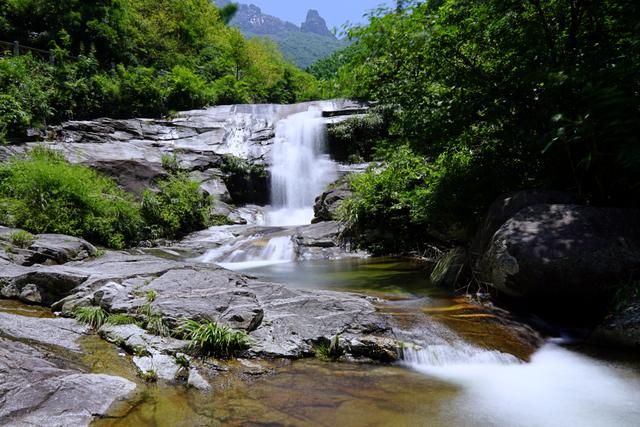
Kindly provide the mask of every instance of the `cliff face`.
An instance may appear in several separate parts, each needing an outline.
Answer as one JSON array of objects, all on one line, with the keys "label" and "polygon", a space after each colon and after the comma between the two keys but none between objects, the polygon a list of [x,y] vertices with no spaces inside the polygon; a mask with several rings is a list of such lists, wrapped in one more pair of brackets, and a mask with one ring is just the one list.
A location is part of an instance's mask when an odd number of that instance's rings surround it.
[{"label": "cliff face", "polygon": [[[239,28],[245,36],[250,37],[255,36],[268,37],[275,41],[286,58],[302,68],[306,67],[338,50],[347,46],[348,42],[338,39],[329,29],[326,23],[317,10],[309,10],[305,20],[300,27],[294,24],[265,13],[258,6],[251,4],[238,4],[238,11],[229,24]],[[218,6],[224,6],[233,2],[229,0],[214,0]]]}]

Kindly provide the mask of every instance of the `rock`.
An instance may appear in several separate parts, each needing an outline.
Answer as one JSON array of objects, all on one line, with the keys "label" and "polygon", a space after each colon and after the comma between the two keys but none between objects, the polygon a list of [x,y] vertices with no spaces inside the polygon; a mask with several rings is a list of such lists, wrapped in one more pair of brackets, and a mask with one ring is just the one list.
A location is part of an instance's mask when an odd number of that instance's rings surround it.
[{"label": "rock", "polygon": [[608,315],[606,319],[595,329],[592,338],[595,341],[636,349],[640,349],[640,300],[636,299],[631,301],[615,312]]},{"label": "rock", "polygon": [[99,331],[99,335],[106,340],[119,346],[128,352],[135,355],[139,355],[160,354],[173,356],[188,349],[188,342],[169,337],[162,337],[148,333],[137,325],[112,325],[106,324],[101,327]]},{"label": "rock", "polygon": [[327,221],[295,228],[293,234],[293,241],[295,245],[296,259],[301,260],[332,259],[351,258],[360,258],[368,256],[368,253],[361,251],[352,251],[348,243],[342,243],[340,237],[344,227],[342,223],[335,221]]},{"label": "rock", "polygon": [[88,426],[95,418],[105,415],[110,406],[117,400],[125,398],[136,388],[135,384],[125,379],[113,376],[88,374],[78,370],[59,366],[63,363],[53,361],[42,352],[33,347],[0,337],[0,424],[15,426]]},{"label": "rock", "polygon": [[189,373],[187,382],[188,386],[196,389],[201,391],[208,392],[212,390],[211,386],[200,374],[196,367],[192,367],[189,369]]},{"label": "rock", "polygon": [[331,37],[335,38],[335,36],[328,28],[326,22],[320,15],[318,11],[312,9],[308,11],[305,22],[301,23],[301,31],[306,32],[317,34],[323,36]]},{"label": "rock", "polygon": [[326,191],[315,200],[314,211],[315,218],[311,221],[315,223],[323,221],[332,221],[337,219],[336,215],[336,211],[341,204],[343,200],[349,198],[353,193],[351,186],[346,178],[341,178]]},{"label": "rock", "polygon": [[[108,311],[136,316],[140,307],[149,303],[152,310],[160,315],[168,327],[176,327],[184,318],[199,321],[208,320],[249,332],[252,344],[249,354],[254,356],[301,357],[310,354],[312,342],[340,334],[347,339],[368,335],[385,336],[390,333],[389,317],[377,311],[375,304],[377,300],[363,296],[337,292],[292,290],[278,284],[268,283],[217,267],[169,260],[146,255],[133,255],[117,252],[107,252],[103,256],[60,266],[40,267],[24,267],[9,263],[0,272],[0,280],[6,281],[3,290],[15,288],[21,292],[29,282],[36,284],[45,304],[51,304],[52,294],[50,287],[57,283],[59,301],[53,303],[54,309],[70,314],[78,306],[99,305]],[[184,350],[186,342],[152,336],[134,325],[102,326],[101,335],[132,351],[146,351],[151,354],[173,355]],[[148,291],[155,291],[156,297],[150,304],[146,296]],[[309,233],[306,238],[321,239],[321,233],[317,230],[319,234]],[[331,226],[331,222],[313,226],[319,228]]]},{"label": "rock", "polygon": [[163,168],[161,162],[152,162],[142,159],[133,160],[129,159],[110,159],[108,158],[103,160],[98,158],[98,159],[85,162],[83,164],[92,168],[100,173],[113,179],[123,189],[140,197],[145,189],[150,188],[155,188],[158,180],[164,179],[169,176],[168,172]]},{"label": "rock", "polygon": [[437,263],[432,271],[430,278],[431,283],[435,286],[447,288],[454,288],[460,278],[467,261],[467,251],[463,248],[458,247],[448,251]]},{"label": "rock", "polygon": [[36,267],[32,269],[23,268],[22,270],[14,268],[7,268],[0,271],[0,294],[5,298],[19,298],[26,302],[37,302],[48,306],[66,296],[77,286],[85,281],[90,276],[89,272],[77,270],[61,268],[57,268],[57,266],[49,267]]},{"label": "rock", "polygon": [[349,341],[348,346],[348,352],[356,358],[361,357],[385,363],[390,363],[398,360],[398,352],[399,344],[394,340],[386,337],[368,336],[363,336]]},{"label": "rock", "polygon": [[488,209],[487,213],[472,242],[471,247],[471,255],[475,261],[478,261],[491,244],[491,240],[496,231],[509,219],[521,210],[532,205],[547,204],[578,204],[579,200],[574,196],[568,193],[558,191],[542,190],[524,190],[504,194],[497,198]]},{"label": "rock", "polygon": [[200,183],[200,189],[202,192],[211,196],[217,201],[225,203],[231,203],[233,202],[223,178],[222,172],[216,169],[209,169],[205,171],[194,170],[189,174],[189,178],[194,181]]},{"label": "rock", "polygon": [[602,297],[610,293],[613,288],[629,277],[633,277],[640,272],[640,211],[634,210],[590,207],[575,205],[534,205],[521,210],[503,224],[493,236],[491,242],[480,263],[481,278],[497,289],[509,295],[548,302],[565,302],[590,304],[603,302]]},{"label": "rock", "polygon": [[64,264],[72,261],[76,261],[85,259],[96,254],[97,251],[95,247],[83,239],[59,234],[42,234],[34,235],[34,240],[29,244],[28,248],[19,248],[12,244],[11,239],[11,235],[21,230],[3,227],[0,226],[0,242],[9,245],[10,253],[7,257],[13,262],[21,265],[28,266],[36,264]]},{"label": "rock", "polygon": [[0,312],[0,331],[3,335],[22,340],[28,340],[56,346],[75,351],[80,351],[80,347],[76,340],[89,333],[89,328],[85,325],[79,323],[73,319],[57,318],[34,318],[21,316]]},{"label": "rock", "polygon": [[167,381],[175,381],[181,368],[175,361],[173,357],[156,353],[146,356],[133,356],[133,362],[139,370],[144,376],[153,376],[159,379]]}]

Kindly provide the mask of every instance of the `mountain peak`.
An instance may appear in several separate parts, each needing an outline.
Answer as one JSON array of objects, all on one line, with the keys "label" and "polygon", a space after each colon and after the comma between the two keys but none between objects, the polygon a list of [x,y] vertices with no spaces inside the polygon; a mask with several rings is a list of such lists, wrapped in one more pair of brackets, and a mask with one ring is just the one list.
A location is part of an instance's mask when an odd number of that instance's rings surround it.
[{"label": "mountain peak", "polygon": [[328,28],[325,20],[322,18],[317,10],[310,9],[307,14],[306,21],[301,24],[301,30],[304,32],[314,33],[319,35],[335,37],[334,35]]}]

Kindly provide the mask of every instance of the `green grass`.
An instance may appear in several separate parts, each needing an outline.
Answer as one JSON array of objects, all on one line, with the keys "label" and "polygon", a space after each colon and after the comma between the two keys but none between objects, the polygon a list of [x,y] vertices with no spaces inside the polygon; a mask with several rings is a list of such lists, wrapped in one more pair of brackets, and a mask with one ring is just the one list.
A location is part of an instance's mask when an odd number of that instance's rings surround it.
[{"label": "green grass", "polygon": [[188,320],[181,325],[178,330],[178,334],[184,338],[190,341],[189,349],[205,356],[210,356],[226,358],[234,356],[249,347],[249,340],[245,331],[235,331],[226,326],[220,326],[215,323],[210,321],[198,322],[192,320]]},{"label": "green grass", "polygon": [[129,315],[123,314],[111,314],[106,318],[105,323],[112,325],[117,325],[138,324],[137,320],[133,317]]},{"label": "green grass", "polygon": [[340,336],[339,334],[335,336],[329,341],[325,339],[320,340],[313,345],[313,351],[316,357],[321,360],[328,361],[335,361],[342,356],[343,352],[339,345],[339,340]]},{"label": "green grass", "polygon": [[79,307],[74,312],[74,316],[77,321],[87,324],[93,328],[96,329],[100,328],[106,321],[108,317],[107,312],[100,307]]},{"label": "green grass", "polygon": [[156,299],[158,294],[157,293],[155,290],[150,290],[146,292],[146,300],[150,303],[154,302]]},{"label": "green grass", "polygon": [[21,248],[25,249],[31,246],[36,240],[35,236],[28,232],[23,230],[22,230],[11,233],[9,236],[10,243],[15,246]]}]

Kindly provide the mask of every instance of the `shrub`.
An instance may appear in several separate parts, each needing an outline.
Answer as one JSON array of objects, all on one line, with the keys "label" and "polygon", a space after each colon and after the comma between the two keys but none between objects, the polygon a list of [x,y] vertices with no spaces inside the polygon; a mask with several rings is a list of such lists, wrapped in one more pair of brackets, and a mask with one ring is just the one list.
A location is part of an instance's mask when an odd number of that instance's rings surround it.
[{"label": "shrub", "polygon": [[107,321],[108,315],[106,311],[99,307],[79,307],[74,312],[74,316],[77,321],[88,324],[90,326],[95,329],[99,328]]},{"label": "shrub", "polygon": [[183,66],[175,66],[172,70],[168,77],[168,87],[167,104],[173,109],[181,110],[188,109],[200,108],[204,106],[213,104],[216,101],[214,92],[206,81],[191,70]]},{"label": "shrub", "polygon": [[528,165],[516,157],[509,159],[505,157],[500,144],[494,144],[475,150],[461,148],[444,152],[432,162],[407,147],[402,147],[388,158],[385,164],[370,167],[366,173],[353,177],[351,183],[355,194],[343,202],[338,211],[338,217],[347,223],[347,234],[353,238],[356,244],[377,253],[402,253],[421,250],[424,242],[436,240],[444,243],[463,242],[470,238],[489,204],[501,193],[518,184],[525,171],[535,165]]},{"label": "shrub", "polygon": [[138,206],[130,195],[119,189],[114,182],[83,166],[68,164],[60,154],[42,147],[37,147],[30,151],[25,159],[13,159],[0,166],[0,222],[25,229],[35,233],[58,233],[76,236],[113,248],[123,248],[127,244],[136,240],[143,225]]},{"label": "shrub", "polygon": [[33,244],[35,240],[35,236],[28,232],[23,230],[19,230],[21,231],[14,232],[10,234],[9,239],[12,245],[16,246],[20,248],[27,248]]},{"label": "shrub", "polygon": [[192,320],[188,320],[182,324],[178,330],[178,334],[190,341],[190,349],[207,356],[221,357],[225,358],[230,357],[238,353],[247,348],[249,344],[248,337],[245,331],[234,331],[226,326],[220,326],[210,321],[200,323]]},{"label": "shrub", "polygon": [[200,192],[198,183],[191,181],[185,173],[177,173],[159,183],[159,193],[147,189],[142,195],[142,213],[148,224],[151,224],[151,237],[175,237],[196,230],[205,228],[210,224],[211,197]]}]

